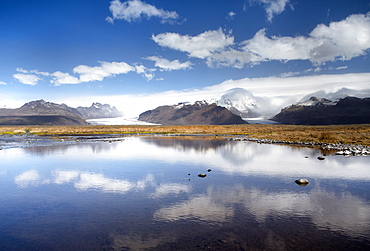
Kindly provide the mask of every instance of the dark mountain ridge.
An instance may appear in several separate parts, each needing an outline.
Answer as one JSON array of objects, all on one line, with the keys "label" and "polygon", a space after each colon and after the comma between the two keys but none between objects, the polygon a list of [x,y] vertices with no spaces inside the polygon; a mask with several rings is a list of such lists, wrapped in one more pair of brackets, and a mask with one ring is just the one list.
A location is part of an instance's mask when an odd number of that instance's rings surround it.
[{"label": "dark mountain ridge", "polygon": [[241,117],[236,115],[232,113],[224,107],[217,106],[216,104],[209,104],[204,101],[198,101],[193,104],[181,103],[177,105],[167,106],[161,106],[143,113],[139,116],[138,120],[141,121],[166,125],[216,125],[239,124],[248,124]]},{"label": "dark mountain ridge", "polygon": [[282,109],[280,113],[274,116],[271,120],[281,123],[288,124],[317,125],[342,124],[355,124],[370,123],[370,98],[364,98],[348,97],[341,99],[338,101],[331,101],[327,99],[318,99],[312,96],[308,101],[302,102]]},{"label": "dark mountain ridge", "polygon": [[88,123],[85,119],[94,118],[100,118],[99,115],[106,117],[110,115],[113,117],[118,114],[118,110],[114,106],[113,108],[108,105],[103,105],[99,103],[93,103],[92,107],[79,107],[79,109],[70,107],[65,104],[58,104],[46,101],[42,99],[40,100],[32,101],[25,104],[19,108],[12,109],[0,108],[0,125],[87,125]]}]

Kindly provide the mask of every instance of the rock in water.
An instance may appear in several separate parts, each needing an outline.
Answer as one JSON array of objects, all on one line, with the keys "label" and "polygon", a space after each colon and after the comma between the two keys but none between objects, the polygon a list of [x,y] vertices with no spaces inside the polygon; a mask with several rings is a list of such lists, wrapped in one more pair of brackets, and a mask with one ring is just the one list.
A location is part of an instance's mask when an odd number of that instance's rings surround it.
[{"label": "rock in water", "polygon": [[295,181],[295,183],[301,186],[305,186],[309,184],[309,181],[306,179],[299,179]]}]

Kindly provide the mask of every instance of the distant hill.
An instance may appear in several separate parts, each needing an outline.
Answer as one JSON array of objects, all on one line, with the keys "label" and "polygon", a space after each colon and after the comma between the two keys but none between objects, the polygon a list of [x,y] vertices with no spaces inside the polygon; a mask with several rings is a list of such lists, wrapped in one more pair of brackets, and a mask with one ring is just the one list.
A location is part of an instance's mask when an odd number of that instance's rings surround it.
[{"label": "distant hill", "polygon": [[281,123],[288,124],[317,125],[342,124],[355,124],[370,123],[370,98],[364,98],[348,97],[341,99],[338,101],[333,101],[323,98],[319,99],[312,97],[309,100],[292,105],[281,110],[279,114],[275,115],[271,120]]},{"label": "distant hill", "polygon": [[121,114],[116,108],[106,104],[104,105],[97,103],[93,103],[91,107],[83,107],[73,108],[63,104],[58,104],[46,101],[41,99],[41,100],[32,101],[25,104],[21,108],[11,109],[0,108],[0,125],[86,125],[88,124],[85,119],[114,117],[121,116]]},{"label": "distant hill", "polygon": [[32,101],[25,104],[22,107],[14,109],[0,109],[0,125],[85,125],[88,123],[82,117],[80,113],[74,108],[69,107],[64,104],[58,104],[42,100]]},{"label": "distant hill", "polygon": [[178,105],[166,106],[160,106],[155,109],[147,111],[139,115],[138,121],[142,121],[166,125],[215,125],[238,124],[244,124],[248,123],[241,118],[241,117],[234,114],[225,108],[218,106],[215,104],[209,104],[204,101],[198,101],[193,104],[185,103],[179,103]]},{"label": "distant hill", "polygon": [[103,104],[96,102],[89,107],[80,107],[82,106],[77,107],[77,111],[82,114],[83,118],[86,119],[106,118],[110,118],[119,117],[123,115],[116,107],[112,107],[108,104]]}]

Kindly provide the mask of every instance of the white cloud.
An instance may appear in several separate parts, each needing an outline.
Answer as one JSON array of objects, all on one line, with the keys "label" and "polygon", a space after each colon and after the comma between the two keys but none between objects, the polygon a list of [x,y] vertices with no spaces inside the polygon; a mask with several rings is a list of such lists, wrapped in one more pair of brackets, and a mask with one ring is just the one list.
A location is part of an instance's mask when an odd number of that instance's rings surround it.
[{"label": "white cloud", "polygon": [[79,74],[79,81],[82,82],[101,81],[106,77],[110,77],[114,76],[118,74],[125,74],[131,71],[135,71],[134,67],[124,62],[101,62],[101,66],[97,66],[93,67],[84,65],[80,65],[74,68],[72,72]]},{"label": "white cloud", "polygon": [[164,33],[156,35],[152,35],[152,39],[159,45],[163,47],[167,47],[176,50],[188,53],[190,57],[194,57],[204,59],[212,55],[213,52],[222,51],[228,46],[234,44],[234,37],[226,34],[221,29],[206,31],[196,36],[182,35],[175,33]]},{"label": "white cloud", "polygon": [[246,45],[242,49],[251,53],[256,56],[256,60],[260,61],[271,60],[284,60],[282,61],[297,60],[297,59],[304,60],[309,59],[310,52],[317,46],[317,41],[312,38],[306,38],[301,36],[297,37],[277,37],[273,36],[270,40],[266,35],[265,29],[261,29],[263,30],[258,31],[252,39],[242,42]]},{"label": "white cloud", "polygon": [[176,60],[170,61],[161,57],[153,56],[152,56],[145,58],[148,60],[153,61],[155,62],[155,66],[160,68],[160,69],[165,71],[178,70],[186,69],[191,68],[191,64],[192,65],[190,61],[187,61],[183,63],[180,63],[179,60]]},{"label": "white cloud", "polygon": [[13,77],[23,84],[35,86],[34,85],[38,84],[36,83],[42,79],[37,76],[32,74],[27,74],[17,73],[19,74],[14,74]]},{"label": "white cloud", "polygon": [[108,17],[105,19],[109,22],[113,23],[115,19],[122,19],[128,22],[139,21],[144,17],[148,19],[152,17],[157,17],[163,20],[161,22],[167,22],[172,21],[179,18],[178,14],[174,11],[168,11],[161,9],[159,9],[152,5],[146,3],[139,0],[133,0],[122,2],[119,0],[114,0],[110,2],[109,10],[112,12],[112,17]]},{"label": "white cloud", "polygon": [[1,81],[0,80],[0,85],[7,85],[5,82]]},{"label": "white cloud", "polygon": [[17,70],[15,71],[20,72],[26,74],[30,73],[29,72],[29,71],[19,67],[15,69]]},{"label": "white cloud", "polygon": [[228,14],[227,19],[234,19],[234,18],[236,15],[236,13],[232,11],[231,10]]},{"label": "white cloud", "polygon": [[209,67],[214,67],[229,66],[240,69],[244,67],[247,64],[254,65],[252,64],[257,64],[264,59],[260,59],[258,56],[247,51],[243,51],[237,50],[231,48],[220,52],[211,53],[213,54],[207,58],[206,62]]},{"label": "white cloud", "polygon": [[76,77],[70,75],[70,74],[57,71],[52,74],[53,78],[54,79],[49,82],[53,83],[56,86],[58,86],[62,84],[79,84],[81,83],[79,79]]},{"label": "white cloud", "polygon": [[344,60],[348,60],[366,54],[370,48],[370,14],[365,15],[359,14],[357,15],[352,15],[341,21],[331,23],[327,26],[323,24],[318,25],[308,36],[285,37],[273,36],[270,39],[266,34],[266,30],[262,29],[256,33],[254,37],[239,44],[234,43],[234,37],[223,33],[221,29],[214,31],[207,31],[194,37],[172,33],[166,33],[153,36],[152,39],[161,46],[189,53],[189,56],[204,59],[209,67],[216,67],[225,66],[238,68],[242,68],[248,65],[252,66],[261,62],[274,60],[285,62],[293,60],[309,60],[316,66],[322,65],[329,61]]},{"label": "white cloud", "polygon": [[359,14],[357,15],[351,15],[344,20],[337,22],[332,22],[327,26],[323,24],[318,25],[310,34],[310,36],[318,40],[319,44],[311,52],[311,57],[312,61],[320,62],[327,61],[333,61],[337,58],[344,60],[349,60],[355,57],[366,54],[366,50],[370,49],[370,12],[366,15]]},{"label": "white cloud", "polygon": [[265,9],[267,15],[268,21],[270,21],[271,22],[274,16],[282,13],[285,9],[290,0],[251,0],[252,2],[256,2],[263,5]]},{"label": "white cloud", "polygon": [[32,70],[28,71],[21,68],[17,68],[16,71],[21,72],[12,76],[17,79],[22,83],[30,85],[36,85],[38,81],[43,80],[39,76],[46,77],[51,77],[50,83],[51,83],[57,86],[64,84],[79,84],[87,82],[97,81],[101,81],[107,77],[113,77],[120,74],[126,74],[132,71],[137,73],[143,76],[149,80],[153,79],[154,75],[152,72],[156,69],[149,69],[142,65],[133,66],[124,62],[106,62],[102,61],[104,62],[99,62],[101,66],[95,66],[79,65],[74,68],[73,71],[76,75],[76,76],[66,73],[59,71],[53,72],[55,73],[41,72],[36,70]]},{"label": "white cloud", "polygon": [[328,61],[343,60],[348,60],[361,55],[365,55],[370,46],[370,15],[351,15],[344,20],[337,22],[332,22],[327,26],[323,24],[318,25],[309,35],[309,37],[298,36],[296,37],[279,37],[273,36],[271,39],[267,37],[264,29],[260,30],[252,39],[245,41],[243,49],[252,53],[264,60],[279,60],[283,61],[296,60],[309,60],[315,64],[322,64]]},{"label": "white cloud", "polygon": [[349,67],[347,66],[339,66],[341,67],[337,67],[336,70],[341,70],[346,69]]},{"label": "white cloud", "polygon": [[147,78],[148,81],[152,80],[155,75],[153,73],[149,73],[155,71],[155,69],[149,69],[142,65],[137,65],[139,66],[135,66],[135,69],[138,74],[140,74],[146,78]]}]

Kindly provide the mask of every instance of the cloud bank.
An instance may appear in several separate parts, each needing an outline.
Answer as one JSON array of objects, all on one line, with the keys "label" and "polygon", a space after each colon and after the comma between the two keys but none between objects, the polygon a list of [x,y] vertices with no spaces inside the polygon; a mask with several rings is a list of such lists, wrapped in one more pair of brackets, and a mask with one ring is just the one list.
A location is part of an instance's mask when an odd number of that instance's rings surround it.
[{"label": "cloud bank", "polygon": [[154,61],[156,67],[160,68],[161,71],[167,71],[178,70],[182,70],[191,68],[191,64],[192,65],[190,61],[187,61],[183,63],[180,63],[179,60],[176,60],[170,61],[161,57],[153,56],[151,56],[146,58],[147,60]]},{"label": "cloud bank", "polygon": [[[192,102],[202,100],[212,100],[219,98],[228,91],[235,88],[242,88],[250,92],[256,97],[267,100],[266,106],[267,112],[272,115],[276,114],[282,108],[293,103],[297,102],[311,94],[320,92],[322,97],[345,88],[369,94],[370,73],[353,73],[351,74],[341,74],[289,77],[246,78],[235,80],[231,79],[218,84],[199,89],[174,90],[163,92],[149,94],[131,95],[121,95],[77,97],[63,98],[60,102],[76,107],[80,105],[90,105],[92,100],[110,104],[115,106],[124,113],[126,117],[136,117],[143,112],[157,107],[163,105],[172,105],[181,102]],[[86,104],[80,104],[85,100]]]}]

